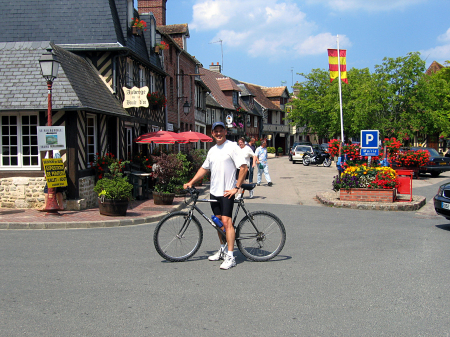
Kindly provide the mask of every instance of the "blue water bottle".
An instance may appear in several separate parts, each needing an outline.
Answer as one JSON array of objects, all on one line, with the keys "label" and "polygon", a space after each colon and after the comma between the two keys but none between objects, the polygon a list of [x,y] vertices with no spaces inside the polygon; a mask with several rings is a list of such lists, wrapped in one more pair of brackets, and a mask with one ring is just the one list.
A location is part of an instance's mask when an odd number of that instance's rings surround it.
[{"label": "blue water bottle", "polygon": [[218,218],[214,215],[212,215],[211,218],[217,226],[225,232],[225,228],[223,224],[219,218]]}]

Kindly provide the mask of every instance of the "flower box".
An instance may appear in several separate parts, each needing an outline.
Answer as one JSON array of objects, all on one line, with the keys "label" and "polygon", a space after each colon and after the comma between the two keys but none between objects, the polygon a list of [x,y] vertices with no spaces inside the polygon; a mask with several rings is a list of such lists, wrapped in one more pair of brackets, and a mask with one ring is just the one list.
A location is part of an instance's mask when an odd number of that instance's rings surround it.
[{"label": "flower box", "polygon": [[340,189],[340,200],[342,201],[377,202],[383,202],[390,203],[394,202],[396,195],[396,189],[379,189],[357,188],[352,188],[350,189]]}]

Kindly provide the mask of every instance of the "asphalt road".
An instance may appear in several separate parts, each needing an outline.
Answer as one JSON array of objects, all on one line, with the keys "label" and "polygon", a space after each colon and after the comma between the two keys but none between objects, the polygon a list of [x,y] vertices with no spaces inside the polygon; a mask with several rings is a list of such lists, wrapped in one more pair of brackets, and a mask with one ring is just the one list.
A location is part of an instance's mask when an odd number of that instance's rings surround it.
[{"label": "asphalt road", "polygon": [[[450,335],[449,254],[450,227],[448,221],[435,215],[416,212],[365,211],[325,207],[295,191],[294,183],[283,188],[283,193],[262,191],[276,191],[282,176],[289,176],[296,171],[280,170],[281,175],[275,174],[277,164],[272,160],[274,187],[258,186],[259,197],[247,203],[250,210],[263,209],[277,214],[285,224],[287,232],[286,246],[279,256],[270,262],[258,263],[248,261],[237,251],[237,267],[227,271],[219,270],[220,262],[209,262],[206,257],[217,249],[217,235],[204,223],[204,243],[193,259],[182,263],[168,263],[155,252],[152,240],[155,224],[113,228],[66,230],[0,230],[0,336],[13,336],[290,336],[446,336]],[[289,164],[301,174],[289,180],[302,181],[308,173],[317,176],[327,168]],[[414,191],[432,195],[440,182],[449,178],[444,177],[432,181],[423,179]],[[283,203],[281,194],[300,195],[297,199]],[[201,208],[209,213],[209,205],[203,204]],[[307,191],[300,183],[298,191]]]}]

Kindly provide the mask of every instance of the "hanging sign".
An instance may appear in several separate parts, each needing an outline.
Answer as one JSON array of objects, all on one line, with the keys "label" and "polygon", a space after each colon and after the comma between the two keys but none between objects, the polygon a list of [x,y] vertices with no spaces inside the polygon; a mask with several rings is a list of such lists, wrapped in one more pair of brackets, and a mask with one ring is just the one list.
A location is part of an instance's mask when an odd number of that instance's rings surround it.
[{"label": "hanging sign", "polygon": [[233,127],[232,122],[233,122],[233,118],[232,115],[227,115],[226,120],[227,126],[228,128],[232,128]]},{"label": "hanging sign", "polygon": [[47,184],[49,188],[53,188],[67,186],[67,178],[65,173],[64,166],[63,162],[61,158],[56,158],[52,159],[43,159],[44,168]]},{"label": "hanging sign", "polygon": [[149,90],[147,86],[141,87],[143,88],[138,88],[134,86],[130,89],[125,87],[122,88],[124,92],[125,95],[123,103],[123,108],[140,107],[149,107],[149,103],[147,97]]},{"label": "hanging sign", "polygon": [[38,127],[38,147],[39,151],[57,150],[61,150],[66,149],[65,126],[45,126],[43,127]]}]

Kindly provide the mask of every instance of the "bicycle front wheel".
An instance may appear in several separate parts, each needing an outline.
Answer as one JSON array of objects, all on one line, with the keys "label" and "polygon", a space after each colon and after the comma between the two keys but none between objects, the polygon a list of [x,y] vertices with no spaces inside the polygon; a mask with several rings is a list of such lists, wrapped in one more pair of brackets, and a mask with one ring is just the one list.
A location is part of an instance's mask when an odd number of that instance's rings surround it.
[{"label": "bicycle front wheel", "polygon": [[202,242],[203,236],[202,228],[198,220],[194,217],[189,220],[187,212],[174,212],[163,218],[158,224],[154,233],[154,244],[156,249],[160,256],[169,261],[176,262],[185,261],[196,253],[200,247]]},{"label": "bicycle front wheel", "polygon": [[286,233],[285,228],[281,220],[273,214],[265,211],[257,211],[251,213],[240,221],[236,231],[236,242],[241,253],[249,259],[258,262],[267,261],[275,257],[280,253],[284,246],[286,238]]}]

